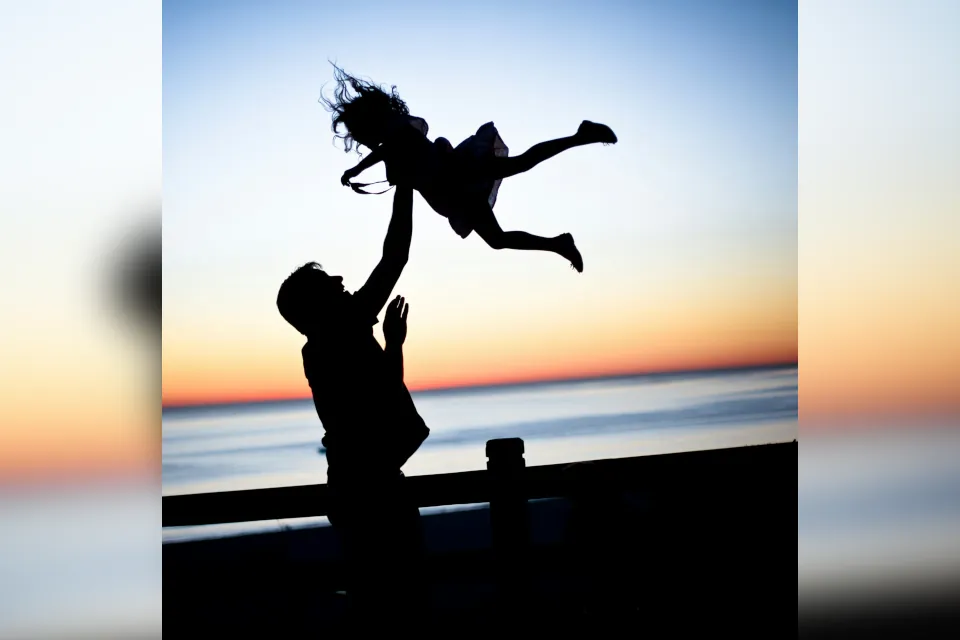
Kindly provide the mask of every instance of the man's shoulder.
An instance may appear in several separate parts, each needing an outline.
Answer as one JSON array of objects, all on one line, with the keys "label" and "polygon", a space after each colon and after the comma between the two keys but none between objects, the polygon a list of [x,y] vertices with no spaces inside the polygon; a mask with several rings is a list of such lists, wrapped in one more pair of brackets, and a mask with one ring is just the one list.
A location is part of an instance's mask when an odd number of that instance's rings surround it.
[{"label": "man's shoulder", "polygon": [[359,288],[356,292],[349,294],[343,308],[342,327],[343,329],[360,327],[363,328],[371,327],[379,322],[375,313],[371,312],[366,303],[367,299],[364,294],[364,285]]},{"label": "man's shoulder", "polygon": [[363,309],[361,305],[356,304],[351,297],[348,307],[343,310],[343,316],[331,326],[326,335],[309,337],[300,350],[305,364],[320,357],[333,356],[339,352],[350,351],[356,346],[358,340],[364,340],[368,336],[372,336],[373,326],[380,322],[376,316]]}]

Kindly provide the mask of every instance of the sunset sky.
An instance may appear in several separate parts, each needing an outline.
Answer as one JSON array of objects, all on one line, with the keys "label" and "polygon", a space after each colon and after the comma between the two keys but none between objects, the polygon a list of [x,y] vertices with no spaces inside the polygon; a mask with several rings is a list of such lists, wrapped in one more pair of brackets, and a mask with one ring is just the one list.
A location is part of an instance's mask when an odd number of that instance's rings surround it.
[{"label": "sunset sky", "polygon": [[158,341],[118,313],[107,279],[122,248],[163,212],[163,398],[166,404],[306,395],[298,354],[303,339],[280,319],[274,305],[277,286],[298,263],[317,259],[357,288],[378,259],[391,196],[358,196],[337,185],[338,176],[357,159],[332,146],[328,117],[316,100],[331,75],[327,58],[399,89],[414,111],[455,143],[493,119],[514,153],[545,138],[571,133],[583,118],[609,122],[621,137],[618,146],[576,149],[504,184],[496,210],[504,226],[548,234],[572,231],[585,255],[586,271],[578,275],[553,256],[490,251],[476,237],[463,241],[417,198],[412,258],[398,289],[412,304],[406,366],[411,387],[798,358],[801,428],[916,423],[916,416],[960,416],[960,216],[958,208],[960,78],[952,67],[960,44],[953,32],[960,6],[948,0],[907,7],[892,0],[800,3],[776,2],[471,3],[467,6],[380,3],[176,2],[97,1],[12,4],[0,26],[6,85],[16,100],[0,103],[0,119],[11,124],[0,147],[0,187],[5,206],[3,358],[0,368],[0,484],[24,477],[136,467],[156,473],[160,454],[160,413],[157,409]]},{"label": "sunset sky", "polygon": [[[492,119],[514,155],[537,142],[573,133],[583,118],[610,124],[618,134],[619,145],[577,148],[503,184],[495,210],[503,227],[547,235],[572,232],[585,259],[583,275],[552,254],[493,251],[474,235],[463,241],[417,195],[411,259],[396,290],[411,304],[405,366],[410,389],[593,375],[796,361],[797,355],[797,17],[795,4],[760,2],[509,2],[495,3],[328,3],[168,2],[164,4],[163,101],[163,405],[306,396],[299,351],[304,339],[280,318],[274,303],[280,281],[301,263],[316,259],[355,291],[379,259],[393,194],[365,198],[339,186],[339,175],[359,159],[332,145],[329,116],[318,102],[322,86],[333,78],[328,59],[383,84],[395,84],[413,113],[429,121],[431,139],[442,134],[456,144]],[[383,178],[382,164],[362,175],[363,182]]]}]

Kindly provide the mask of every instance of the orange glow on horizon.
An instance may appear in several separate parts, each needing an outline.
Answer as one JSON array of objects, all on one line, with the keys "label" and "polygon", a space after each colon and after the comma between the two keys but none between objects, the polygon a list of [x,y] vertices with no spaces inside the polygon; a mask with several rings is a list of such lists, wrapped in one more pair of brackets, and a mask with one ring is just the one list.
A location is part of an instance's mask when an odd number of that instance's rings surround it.
[{"label": "orange glow on horizon", "polygon": [[[408,376],[407,385],[411,392],[544,382],[555,382],[623,376],[691,372],[773,366],[796,366],[796,353],[785,352],[771,357],[754,359],[733,357],[693,363],[678,363],[672,367],[639,368],[635,367],[587,367],[574,371],[561,371],[545,372],[530,368],[522,369],[506,374],[495,372],[481,372],[473,376]],[[173,394],[164,400],[163,408],[225,404],[235,404],[310,399],[310,390],[303,377],[290,386],[263,387],[247,390],[233,389],[215,393],[206,392]]]},{"label": "orange glow on horizon", "polygon": [[160,479],[160,429],[155,422],[143,420],[141,415],[128,412],[109,415],[109,409],[94,411],[89,406],[90,414],[80,417],[58,409],[41,416],[29,416],[20,411],[19,426],[4,433],[3,446],[0,450],[0,485],[84,481],[120,476],[133,476],[145,479]]},{"label": "orange glow on horizon", "polygon": [[[600,304],[587,297],[580,303],[591,308],[591,315],[558,312],[531,316],[506,307],[492,323],[485,317],[467,313],[453,317],[427,317],[411,327],[404,349],[406,382],[411,391],[636,374],[732,368],[798,362],[796,297],[788,291],[740,299],[736,296],[695,303],[676,300],[669,309],[645,301],[617,301]],[[229,331],[182,333],[177,341],[164,342],[162,402],[164,407],[309,398],[309,388],[304,376],[300,352],[304,338],[277,323],[276,333],[263,332],[255,344]],[[379,326],[374,333],[382,345]]]}]

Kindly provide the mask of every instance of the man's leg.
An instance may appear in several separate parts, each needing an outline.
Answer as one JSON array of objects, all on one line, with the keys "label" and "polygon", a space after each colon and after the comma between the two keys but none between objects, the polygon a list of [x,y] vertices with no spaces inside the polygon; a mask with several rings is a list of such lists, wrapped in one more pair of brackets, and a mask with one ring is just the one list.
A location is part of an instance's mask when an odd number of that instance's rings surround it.
[{"label": "man's leg", "polygon": [[419,511],[411,496],[406,491],[405,483],[402,478],[384,488],[376,511],[379,536],[374,563],[370,568],[371,578],[377,585],[376,596],[378,608],[395,621],[414,621],[422,616],[428,601],[427,584],[424,578],[424,559],[423,536]]},{"label": "man's leg", "polygon": [[378,489],[348,498],[342,496],[338,501],[340,507],[330,513],[331,524],[337,529],[345,556],[349,576],[348,595],[357,624],[366,625],[389,621],[410,620],[422,614],[427,601],[426,584],[423,578],[423,540],[419,511],[401,482],[385,482]]},{"label": "man's leg", "polygon": [[397,502],[396,521],[396,538],[398,545],[394,550],[400,600],[398,604],[404,612],[404,617],[419,617],[429,608],[430,599],[429,582],[426,575],[425,550],[421,516],[414,500],[401,483],[400,492]]},{"label": "man's leg", "polygon": [[354,623],[363,622],[364,618],[376,605],[376,560],[377,542],[375,538],[376,524],[369,515],[376,507],[368,502],[369,498],[361,491],[339,489],[331,498],[331,505],[328,517],[340,541],[346,572],[346,587],[350,612]]}]

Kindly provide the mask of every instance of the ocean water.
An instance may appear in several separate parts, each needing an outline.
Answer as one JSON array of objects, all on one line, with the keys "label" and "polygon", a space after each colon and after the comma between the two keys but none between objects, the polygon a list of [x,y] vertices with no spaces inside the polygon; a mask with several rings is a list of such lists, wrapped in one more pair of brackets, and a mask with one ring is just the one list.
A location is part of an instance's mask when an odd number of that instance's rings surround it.
[{"label": "ocean water", "polygon": [[[801,612],[879,598],[886,604],[925,593],[933,597],[960,589],[960,423],[951,415],[939,422],[900,416],[896,423],[863,425],[853,430],[843,423],[807,427],[801,440],[797,433],[797,368],[654,377],[415,395],[434,433],[405,469],[410,474],[484,468],[484,441],[490,437],[517,435],[526,439],[529,465],[798,439],[798,606]],[[107,485],[59,487],[43,493],[0,492],[0,592],[0,638],[28,637],[22,630],[50,629],[30,637],[51,637],[64,630],[91,629],[90,637],[104,637],[103,629],[117,630],[111,637],[135,637],[129,629],[161,628],[161,513],[155,485]],[[164,416],[164,494],[324,482],[325,460],[316,451],[323,431],[308,402],[167,412]],[[164,542],[325,524],[325,518],[162,529]]]},{"label": "ocean water", "polygon": [[[797,438],[798,376],[796,367],[661,375],[487,388],[414,393],[414,400],[432,434],[403,469],[408,476],[475,470],[486,467],[485,442],[492,438],[519,437],[525,440],[525,458],[528,466],[789,441]],[[323,430],[310,400],[167,410],[163,416],[163,495],[170,495],[321,483],[326,481],[326,459],[321,450]],[[277,522],[255,525],[251,523],[164,529],[164,539],[168,541],[280,526]]]},{"label": "ocean water", "polygon": [[[524,438],[528,466],[793,440],[797,433],[798,391],[797,368],[792,368],[624,378],[412,394],[416,405],[432,434],[404,468],[407,476],[485,469],[485,442],[492,438],[517,437]],[[163,414],[163,495],[284,486],[325,482],[327,460],[320,450],[323,430],[310,400],[169,410]]]}]

